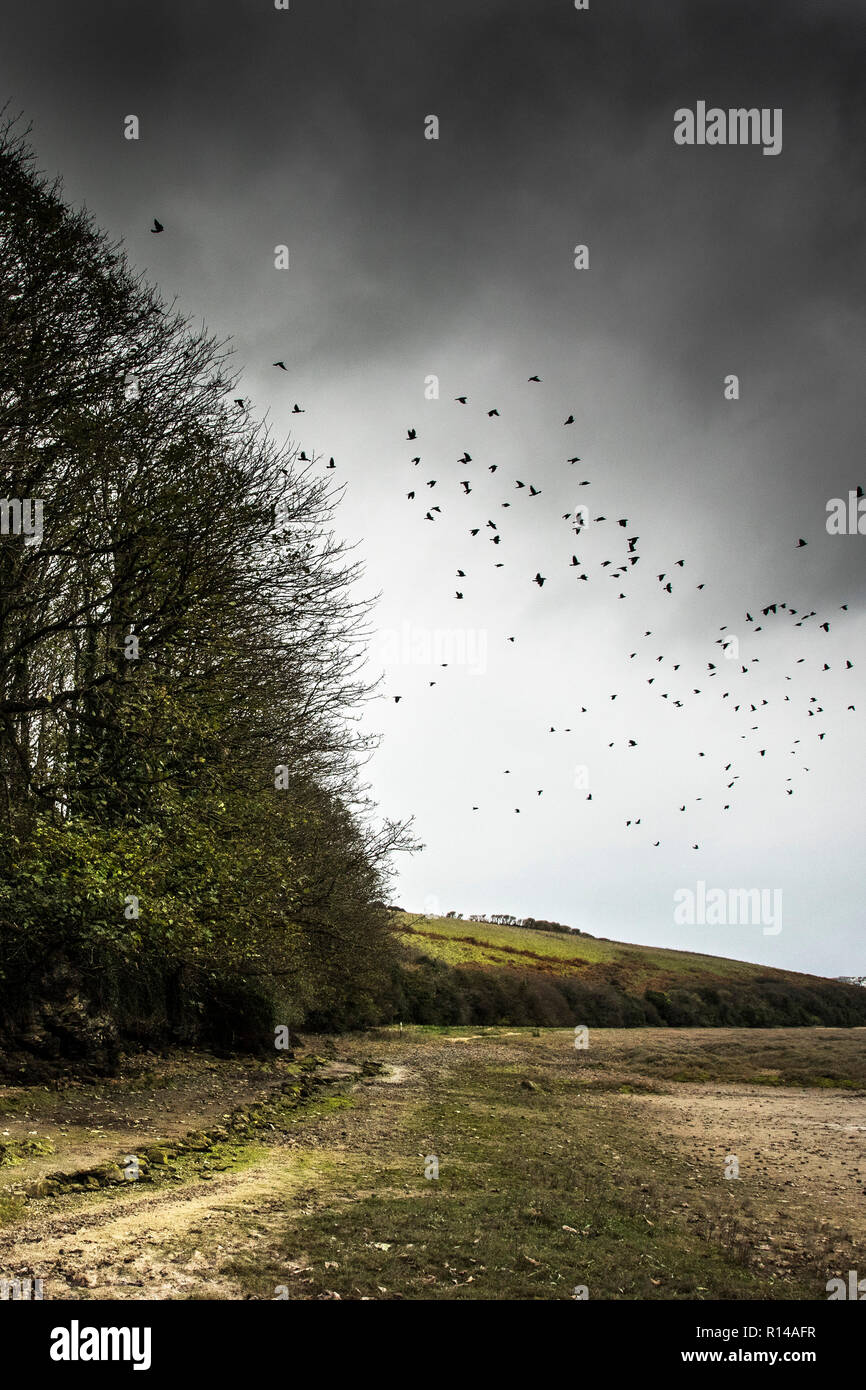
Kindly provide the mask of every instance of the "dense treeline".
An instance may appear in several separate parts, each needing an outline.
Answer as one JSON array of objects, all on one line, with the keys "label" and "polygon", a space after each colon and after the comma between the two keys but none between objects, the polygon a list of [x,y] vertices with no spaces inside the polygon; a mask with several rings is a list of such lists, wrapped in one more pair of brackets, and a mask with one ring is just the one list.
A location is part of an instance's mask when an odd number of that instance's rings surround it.
[{"label": "dense treeline", "polygon": [[660,990],[646,989],[642,994],[630,993],[615,980],[582,981],[577,978],[509,967],[455,966],[407,948],[393,972],[380,1021],[426,1024],[511,1025],[623,1027],[658,1026],[723,1027],[863,1026],[866,1022],[866,990],[830,981],[797,982],[769,976],[746,982]]},{"label": "dense treeline", "polygon": [[380,903],[388,854],[406,843],[406,827],[390,824],[375,832],[357,775],[367,745],[357,735],[356,715],[368,693],[360,676],[366,608],[353,597],[359,570],[330,529],[336,498],[316,468],[251,421],[240,405],[224,348],[185,321],[130,270],[122,254],[36,172],[27,145],[10,122],[0,132],[0,834],[0,1036],[7,1047],[108,1055],[123,1038],[256,1042],[277,1023],[364,1023],[387,974],[389,919]]}]

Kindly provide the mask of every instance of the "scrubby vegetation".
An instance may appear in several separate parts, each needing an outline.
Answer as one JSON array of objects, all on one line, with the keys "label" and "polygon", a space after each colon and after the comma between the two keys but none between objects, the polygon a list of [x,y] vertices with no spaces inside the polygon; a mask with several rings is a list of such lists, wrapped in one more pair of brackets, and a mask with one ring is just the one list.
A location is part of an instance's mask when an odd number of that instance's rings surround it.
[{"label": "scrubby vegetation", "polygon": [[488,925],[481,936],[476,922],[399,915],[402,955],[392,971],[386,1020],[425,1024],[542,1025],[717,1027],[861,1026],[866,1023],[866,992],[861,987],[721,958],[600,941],[586,936],[567,942],[558,937],[530,936],[523,929]]}]

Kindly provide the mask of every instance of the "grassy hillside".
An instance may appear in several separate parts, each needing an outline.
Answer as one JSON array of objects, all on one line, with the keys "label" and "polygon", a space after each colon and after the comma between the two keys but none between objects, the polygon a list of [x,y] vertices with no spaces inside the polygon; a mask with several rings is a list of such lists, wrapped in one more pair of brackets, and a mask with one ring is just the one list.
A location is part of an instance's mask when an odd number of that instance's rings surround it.
[{"label": "grassy hillside", "polygon": [[393,912],[402,952],[406,1019],[429,1023],[553,1023],[584,1022],[610,1026],[671,1025],[710,1026],[863,1025],[866,1021],[866,989],[796,972],[714,956],[517,927]]},{"label": "grassy hillside", "polygon": [[706,984],[710,976],[715,981],[741,982],[766,977],[802,982],[822,978],[700,953],[624,943],[577,934],[570,936],[518,927],[399,913],[401,940],[450,965],[528,966],[534,970],[561,975],[584,975],[599,968],[606,979],[619,978],[635,989],[660,988],[670,984]]}]

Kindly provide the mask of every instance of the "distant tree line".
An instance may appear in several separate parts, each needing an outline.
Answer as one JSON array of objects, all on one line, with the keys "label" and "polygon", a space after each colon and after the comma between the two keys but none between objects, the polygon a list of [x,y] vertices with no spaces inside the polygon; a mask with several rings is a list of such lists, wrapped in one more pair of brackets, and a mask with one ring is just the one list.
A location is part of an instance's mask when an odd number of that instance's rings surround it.
[{"label": "distant tree line", "polygon": [[470,914],[464,918],[464,914],[454,911],[449,911],[446,915],[446,919],[464,920],[482,923],[487,922],[494,924],[520,927],[535,930],[560,933],[572,935],[588,935],[578,929],[553,921],[528,917],[521,919],[509,914]]}]

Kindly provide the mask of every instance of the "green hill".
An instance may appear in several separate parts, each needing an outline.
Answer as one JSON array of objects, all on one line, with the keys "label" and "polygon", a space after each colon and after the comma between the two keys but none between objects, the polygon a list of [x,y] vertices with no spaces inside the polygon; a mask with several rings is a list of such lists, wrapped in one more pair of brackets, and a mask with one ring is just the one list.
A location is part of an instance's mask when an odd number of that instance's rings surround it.
[{"label": "green hill", "polygon": [[810,1026],[858,1026],[866,1024],[866,989],[816,976],[704,954],[616,942],[583,934],[411,914],[395,908],[392,913],[400,959],[396,985],[395,1016],[415,1023],[541,1024],[556,1025],[584,1023],[599,1026]]}]

